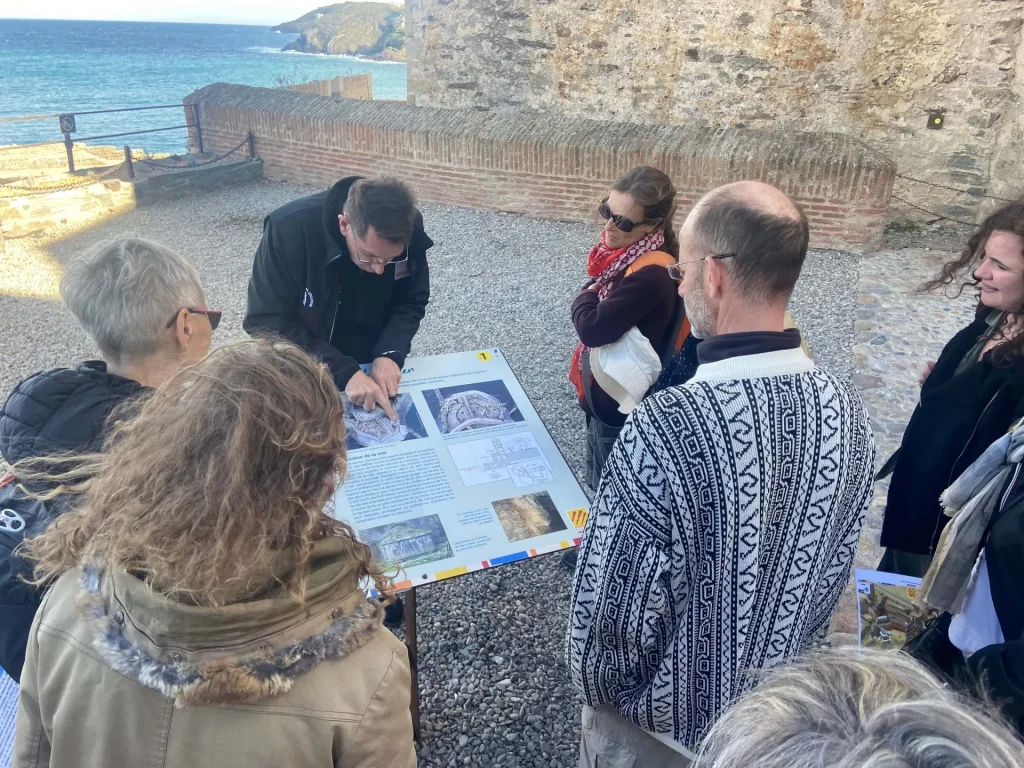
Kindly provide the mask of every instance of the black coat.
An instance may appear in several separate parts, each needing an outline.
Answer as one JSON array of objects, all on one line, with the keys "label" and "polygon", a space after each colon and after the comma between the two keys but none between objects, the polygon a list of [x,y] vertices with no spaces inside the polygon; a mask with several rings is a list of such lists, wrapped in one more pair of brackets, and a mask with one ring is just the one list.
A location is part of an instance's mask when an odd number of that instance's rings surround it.
[{"label": "black coat", "polygon": [[921,391],[921,400],[911,418],[895,461],[882,527],[881,542],[883,546],[920,554],[932,554],[948,518],[942,512],[939,500],[941,493],[1024,413],[1024,363],[1019,361],[1010,367],[996,367],[989,354],[956,376],[956,369],[978,340],[988,329],[987,317],[992,310],[982,309],[970,326],[961,331],[946,345]]},{"label": "black coat", "polygon": [[376,357],[387,356],[402,367],[429,300],[429,275],[426,254],[433,243],[423,230],[422,216],[418,213],[405,267],[388,266],[381,276],[361,270],[351,259],[337,220],[356,176],[339,181],[331,190],[297,200],[272,212],[264,221],[264,233],[254,261],[243,328],[252,335],[270,331],[292,341],[326,363],[339,389],[343,389],[361,363],[370,363]]},{"label": "black coat", "polygon": [[[108,373],[104,362],[90,361],[71,369],[57,369],[34,374],[17,385],[0,410],[0,453],[11,465],[24,459],[68,452],[92,452],[102,448],[108,418],[113,410],[145,391],[139,383]],[[16,681],[20,676],[29,632],[42,593],[17,584],[0,584],[0,664]],[[28,570],[28,565],[20,561],[4,571],[11,579]],[[63,507],[55,500],[47,503],[50,517],[61,512]],[[33,490],[41,493],[50,489],[46,485],[28,486]]]},{"label": "black coat", "polygon": [[145,391],[140,383],[109,373],[103,361],[87,361],[74,368],[55,369],[38,373],[25,379],[15,387],[0,410],[0,454],[12,465],[23,459],[69,452],[88,452],[100,450],[105,434],[105,422],[115,408]]}]

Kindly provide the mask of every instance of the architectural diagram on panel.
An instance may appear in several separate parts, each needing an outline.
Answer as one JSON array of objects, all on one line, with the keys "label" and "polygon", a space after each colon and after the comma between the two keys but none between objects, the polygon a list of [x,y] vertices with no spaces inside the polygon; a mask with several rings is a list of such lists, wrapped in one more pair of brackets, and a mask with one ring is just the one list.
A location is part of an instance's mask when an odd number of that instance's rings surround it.
[{"label": "architectural diagram on panel", "polygon": [[531,432],[508,434],[448,446],[448,450],[464,484],[468,487],[511,479],[517,487],[529,487],[551,482],[553,478],[551,466]]}]

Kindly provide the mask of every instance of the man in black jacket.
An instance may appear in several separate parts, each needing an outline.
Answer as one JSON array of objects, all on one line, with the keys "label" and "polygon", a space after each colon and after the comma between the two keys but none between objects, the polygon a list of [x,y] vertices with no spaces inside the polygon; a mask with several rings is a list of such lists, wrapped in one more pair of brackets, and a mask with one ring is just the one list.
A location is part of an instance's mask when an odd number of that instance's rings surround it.
[{"label": "man in black jacket", "polygon": [[[254,260],[244,327],[251,335],[267,330],[283,336],[326,362],[338,387],[354,402],[369,411],[380,405],[391,418],[396,418],[388,399],[397,395],[402,367],[429,300],[429,276],[426,253],[433,244],[424,231],[422,217],[407,186],[398,180],[351,177],[339,181],[329,191],[296,200],[272,212],[264,221],[264,233]],[[361,364],[371,364],[369,376],[361,371]]]}]

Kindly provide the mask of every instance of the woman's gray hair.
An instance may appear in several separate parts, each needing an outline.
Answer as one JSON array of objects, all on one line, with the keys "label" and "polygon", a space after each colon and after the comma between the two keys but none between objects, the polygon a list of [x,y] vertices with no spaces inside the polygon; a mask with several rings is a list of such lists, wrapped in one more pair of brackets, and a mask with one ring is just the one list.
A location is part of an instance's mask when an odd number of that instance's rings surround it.
[{"label": "woman's gray hair", "polygon": [[159,350],[162,345],[168,322],[182,308],[203,306],[204,297],[198,273],[186,259],[161,244],[138,238],[124,238],[100,244],[69,264],[61,281],[60,292],[65,305],[100,349],[105,359],[116,364],[145,357]]},{"label": "woman's gray hair", "polygon": [[1019,768],[1024,747],[1002,722],[984,713],[980,707],[950,692],[921,665],[903,653],[849,649],[816,653],[769,673],[763,683],[724,714],[706,737],[696,765],[702,768],[887,768]]}]

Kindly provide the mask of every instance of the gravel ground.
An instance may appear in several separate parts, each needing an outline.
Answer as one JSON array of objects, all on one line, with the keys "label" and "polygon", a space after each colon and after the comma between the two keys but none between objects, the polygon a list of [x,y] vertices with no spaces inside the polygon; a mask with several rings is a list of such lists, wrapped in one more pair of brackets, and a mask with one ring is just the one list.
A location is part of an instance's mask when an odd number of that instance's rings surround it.
[{"label": "gravel ground", "polygon": [[[579,735],[579,702],[569,685],[561,654],[571,579],[555,557],[548,556],[422,588],[418,593],[420,674],[423,732],[421,766],[575,766]],[[596,235],[595,227],[425,204],[423,210],[428,230],[437,243],[430,256],[434,297],[414,345],[414,354],[431,354],[494,346],[501,347],[572,468],[582,474],[583,422],[566,379],[567,362],[575,341],[567,310],[583,280],[585,257]],[[191,258],[202,275],[210,306],[226,310],[216,340],[244,337],[241,327],[250,262],[261,233],[261,218],[274,207],[313,190],[263,181],[246,187],[137,210],[81,233],[62,232],[52,245],[30,240],[8,241],[0,266],[0,391],[7,391],[25,374],[95,356],[88,340],[55,298],[54,287],[60,265],[96,241],[134,233],[161,241]],[[851,374],[857,263],[853,257],[835,252],[814,252],[809,258],[791,306],[818,362],[844,377]]]}]

